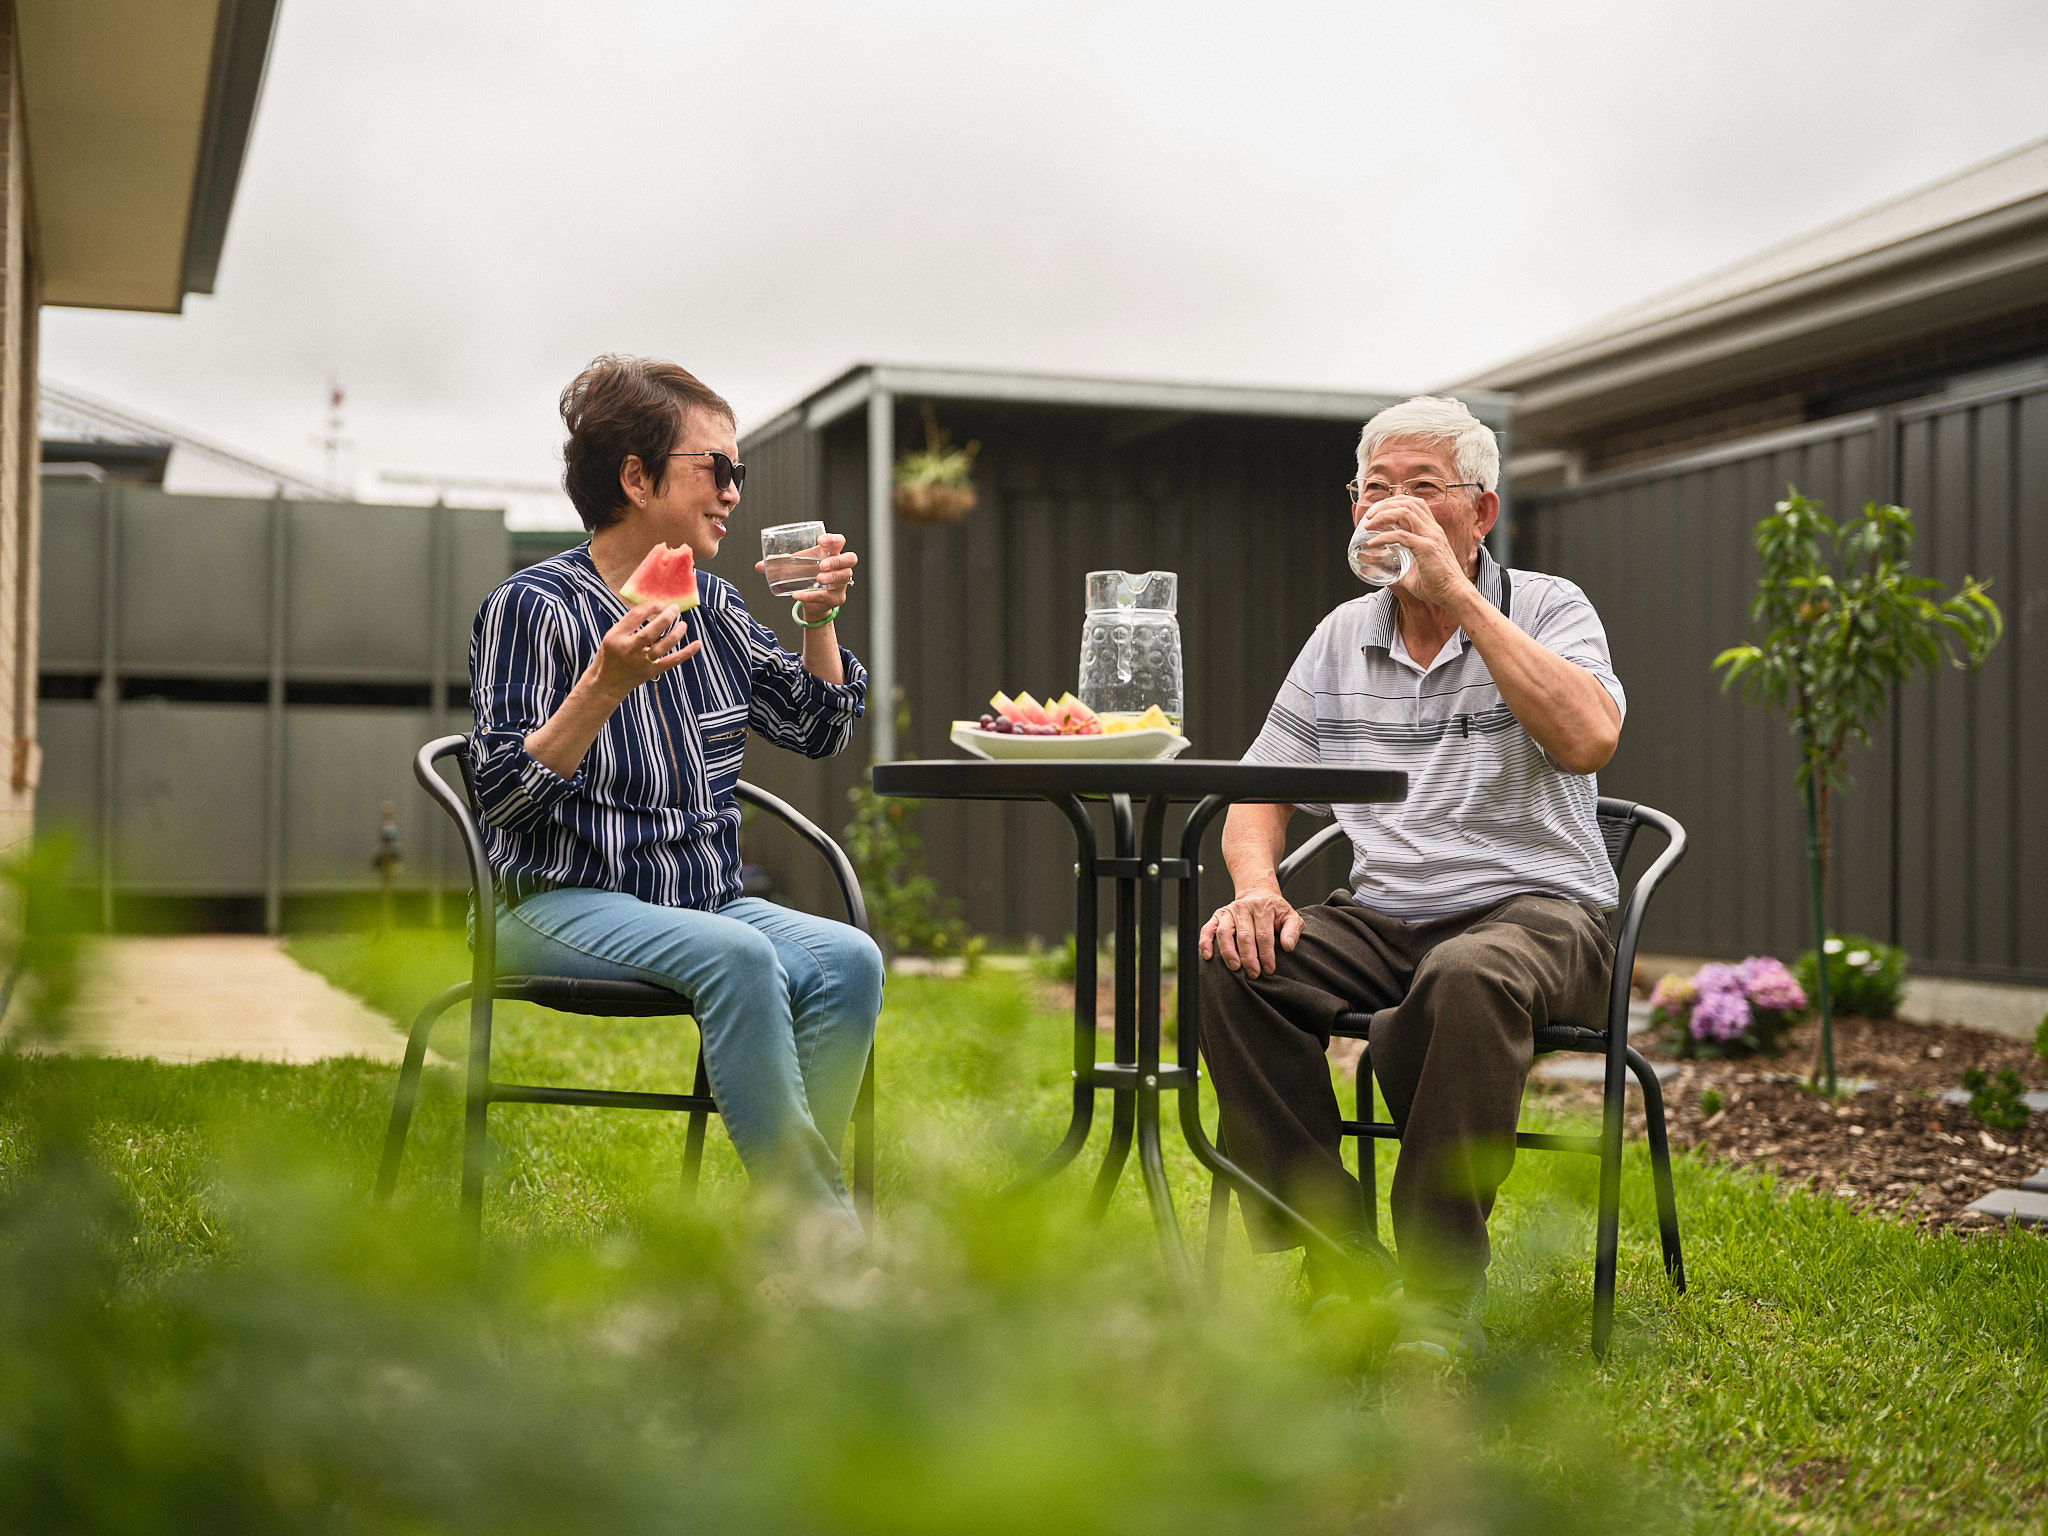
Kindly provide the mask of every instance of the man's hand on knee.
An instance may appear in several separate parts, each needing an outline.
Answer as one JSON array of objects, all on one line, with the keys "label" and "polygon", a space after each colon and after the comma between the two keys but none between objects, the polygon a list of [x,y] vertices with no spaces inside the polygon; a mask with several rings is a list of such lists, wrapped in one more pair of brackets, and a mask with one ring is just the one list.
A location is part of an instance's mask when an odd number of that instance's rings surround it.
[{"label": "man's hand on knee", "polygon": [[1302,920],[1294,908],[1276,891],[1255,891],[1238,896],[1231,904],[1217,910],[1203,927],[1200,937],[1200,955],[1205,959],[1221,957],[1226,966],[1254,978],[1275,971],[1277,951],[1293,951],[1302,929]]}]

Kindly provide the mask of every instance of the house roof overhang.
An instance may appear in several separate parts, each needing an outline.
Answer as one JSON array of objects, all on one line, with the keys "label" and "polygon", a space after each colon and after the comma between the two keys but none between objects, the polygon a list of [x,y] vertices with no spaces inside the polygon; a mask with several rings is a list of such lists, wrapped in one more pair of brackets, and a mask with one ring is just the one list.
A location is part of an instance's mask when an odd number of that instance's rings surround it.
[{"label": "house roof overhang", "polygon": [[1527,445],[1568,443],[1614,422],[1838,364],[1905,342],[2037,307],[2048,294],[2048,139],[2044,139],[1772,250],[1463,381],[1470,387],[1514,392],[1518,434]]},{"label": "house roof overhang", "polygon": [[34,228],[44,303],[176,313],[186,294],[212,292],[274,29],[278,0],[19,0],[16,15]]}]

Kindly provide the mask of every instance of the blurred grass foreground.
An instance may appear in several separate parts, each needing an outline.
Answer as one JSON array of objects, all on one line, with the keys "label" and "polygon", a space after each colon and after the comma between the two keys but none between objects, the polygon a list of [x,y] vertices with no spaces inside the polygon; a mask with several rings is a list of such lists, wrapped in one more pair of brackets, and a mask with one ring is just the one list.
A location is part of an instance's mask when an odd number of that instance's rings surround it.
[{"label": "blurred grass foreground", "polygon": [[[754,1294],[763,1263],[736,1159],[716,1132],[698,1205],[680,1200],[681,1116],[501,1108],[481,1273],[455,1229],[458,1084],[444,1072],[422,1110],[396,1202],[380,1211],[367,1200],[394,1071],[371,1063],[170,1065],[7,1051],[0,1063],[0,1527],[73,1532],[1401,1532],[1849,1529],[2032,1529],[2045,1507],[2048,1245],[2038,1239],[1936,1240],[1688,1159],[1679,1170],[1694,1292],[1680,1301],[1665,1289],[1647,1209],[1625,1212],[1621,1326],[1604,1367],[1586,1357],[1592,1165],[1524,1156],[1501,1201],[1487,1363],[1453,1375],[1388,1374],[1369,1337],[1329,1339],[1304,1330],[1293,1262],[1233,1248],[1220,1298],[1187,1308],[1170,1295],[1133,1177],[1098,1230],[1077,1219],[1088,1177],[1074,1173],[1034,1200],[992,1194],[1063,1125],[1065,1029],[1021,975],[892,978],[879,1041],[881,1258],[891,1282],[864,1303],[781,1311]],[[500,1012],[502,1075],[527,1080],[686,1088],[695,1035],[684,1021],[595,1022],[507,1004]],[[403,933],[294,940],[298,959],[402,1020],[464,967],[459,936]],[[17,1008],[30,1034],[61,1031],[73,956],[61,936],[29,934]],[[1172,1165],[1183,1221],[1194,1228],[1206,1188],[1185,1153]],[[459,1021],[436,1047],[459,1054]]]}]

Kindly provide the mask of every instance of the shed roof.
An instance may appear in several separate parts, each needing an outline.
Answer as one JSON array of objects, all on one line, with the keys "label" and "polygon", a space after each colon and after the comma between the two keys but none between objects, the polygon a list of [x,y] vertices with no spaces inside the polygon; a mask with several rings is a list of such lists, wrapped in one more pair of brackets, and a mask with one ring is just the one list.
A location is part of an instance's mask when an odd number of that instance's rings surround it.
[{"label": "shed roof", "polygon": [[[872,362],[856,364],[746,435],[752,439],[770,436],[800,422],[814,431],[864,406],[877,389],[902,397],[1098,409],[1346,420],[1359,423],[1407,394],[1149,380]],[[1509,400],[1483,389],[1459,392],[1477,417],[1498,430],[1508,425]]]},{"label": "shed roof", "polygon": [[1596,421],[1855,356],[1857,352],[2039,303],[2048,291],[2048,137],[2044,137],[1609,316],[1573,334],[1471,376],[1463,385],[1516,393],[1518,427],[1543,439]]}]

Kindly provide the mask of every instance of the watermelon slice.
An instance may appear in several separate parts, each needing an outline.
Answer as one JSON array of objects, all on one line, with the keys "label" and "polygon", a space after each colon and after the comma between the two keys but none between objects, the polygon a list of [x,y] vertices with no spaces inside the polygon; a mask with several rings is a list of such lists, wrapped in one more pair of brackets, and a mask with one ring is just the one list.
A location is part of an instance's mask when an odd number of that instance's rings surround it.
[{"label": "watermelon slice", "polygon": [[1005,692],[999,691],[990,699],[990,709],[996,715],[1014,722],[1020,718],[1016,712],[1016,705]]},{"label": "watermelon slice", "polygon": [[1022,692],[1012,701],[1013,711],[1011,718],[1025,723],[1037,725],[1050,725],[1054,723],[1044,708],[1027,692]]},{"label": "watermelon slice", "polygon": [[1068,692],[1049,710],[1063,734],[1101,734],[1102,727],[1099,715]]},{"label": "watermelon slice", "polygon": [[621,595],[629,603],[636,604],[651,601],[673,604],[683,612],[697,607],[700,602],[691,548],[656,544],[621,588]]}]

